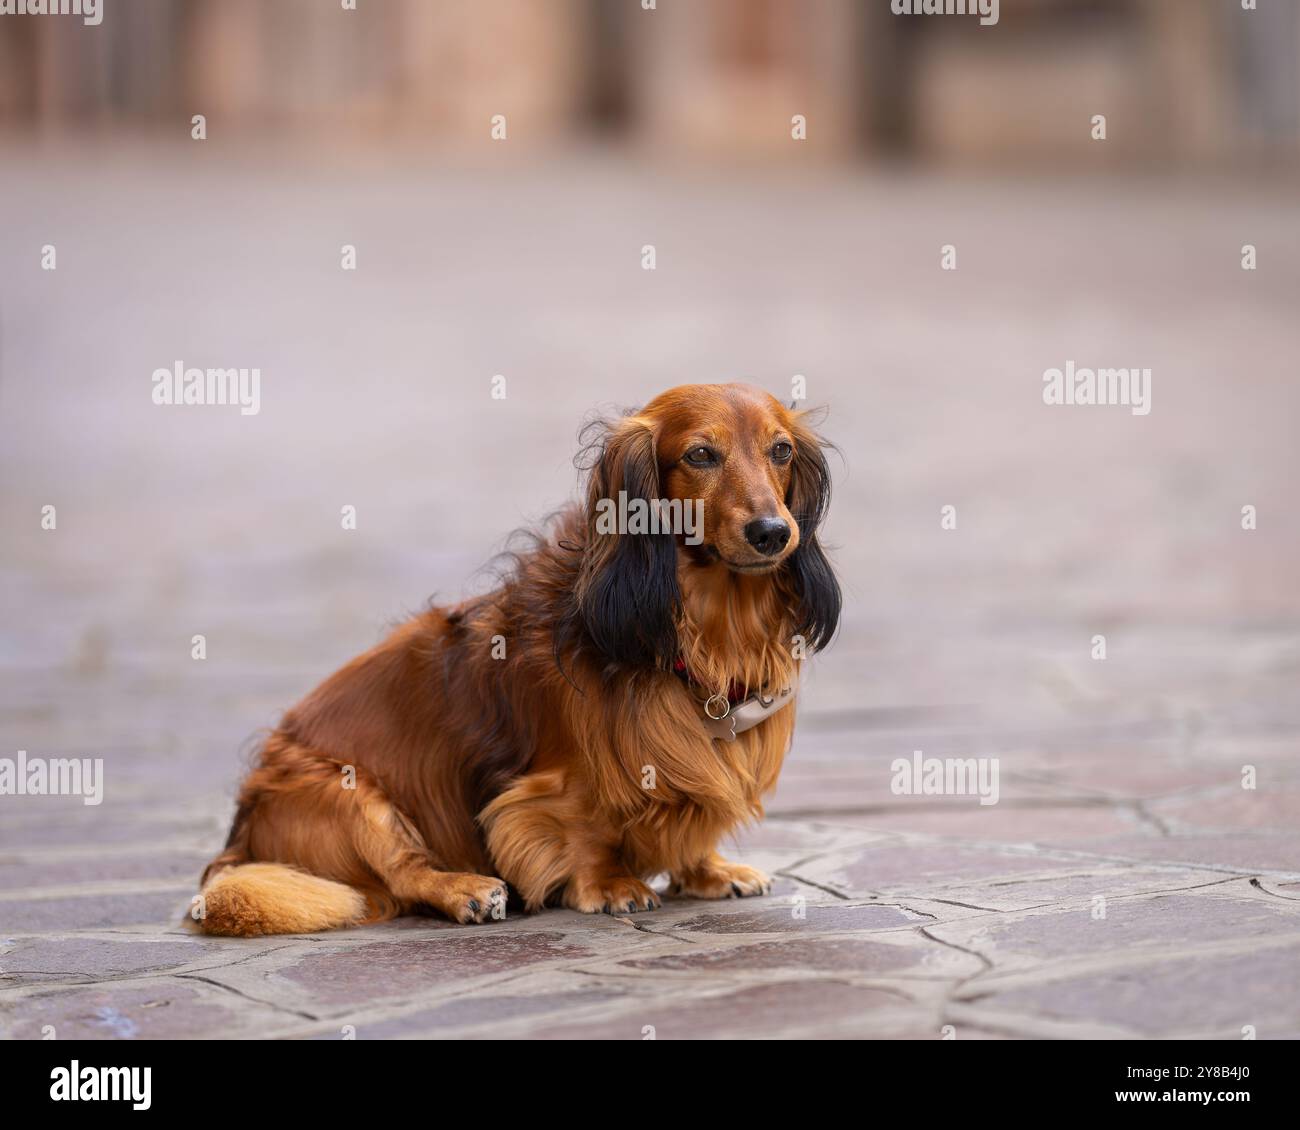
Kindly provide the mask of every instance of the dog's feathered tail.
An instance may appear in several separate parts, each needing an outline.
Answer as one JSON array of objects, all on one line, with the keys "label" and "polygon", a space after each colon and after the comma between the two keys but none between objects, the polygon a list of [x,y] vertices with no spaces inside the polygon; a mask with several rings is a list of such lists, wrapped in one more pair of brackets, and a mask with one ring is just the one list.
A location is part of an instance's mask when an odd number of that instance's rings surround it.
[{"label": "dog's feathered tail", "polygon": [[187,923],[200,933],[224,936],[251,936],[310,933],[376,920],[365,894],[345,884],[316,876],[291,866],[274,863],[245,863],[218,871],[202,889]]}]

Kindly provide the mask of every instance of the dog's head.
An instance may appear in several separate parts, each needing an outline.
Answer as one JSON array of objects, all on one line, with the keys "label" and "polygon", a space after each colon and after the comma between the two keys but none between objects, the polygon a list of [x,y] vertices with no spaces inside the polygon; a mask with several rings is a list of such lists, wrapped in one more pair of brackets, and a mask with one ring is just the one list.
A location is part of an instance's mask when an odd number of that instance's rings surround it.
[{"label": "dog's head", "polygon": [[592,641],[611,659],[635,665],[670,666],[677,653],[676,625],[681,605],[680,569],[710,569],[786,583],[798,607],[792,610],[797,632],[811,651],[826,644],[837,627],[841,601],[839,587],[816,535],[829,503],[830,477],[821,443],[802,413],[787,409],[771,395],[748,385],[685,385],[661,394],[639,411],[611,424],[600,424],[589,480],[586,547],[575,599]]}]

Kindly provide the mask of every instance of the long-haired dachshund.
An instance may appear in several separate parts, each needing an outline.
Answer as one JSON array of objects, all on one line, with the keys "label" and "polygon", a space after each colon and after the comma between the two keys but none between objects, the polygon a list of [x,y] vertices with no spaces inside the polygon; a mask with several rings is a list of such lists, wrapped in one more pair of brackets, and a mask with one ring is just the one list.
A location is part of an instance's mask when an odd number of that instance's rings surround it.
[{"label": "long-haired dachshund", "polygon": [[[769,877],[717,854],[721,837],[762,813],[761,798],[774,786],[792,734],[799,661],[828,642],[837,628],[840,590],[816,534],[829,502],[830,477],[820,443],[805,417],[751,386],[682,385],[602,429],[591,450],[586,502],[561,511],[491,594],[419,615],[333,675],[282,718],[243,785],[227,846],[206,869],[191,915],[198,930],[225,935],[296,933],[370,922],[431,907],[461,924],[505,915],[507,884],[530,911],[556,903],[581,911],[627,913],[660,905],[647,881],[666,871],[671,893],[706,899],[767,893]],[[702,499],[703,526],[694,537],[673,530],[668,519]],[[641,519],[610,523],[614,503]]]}]

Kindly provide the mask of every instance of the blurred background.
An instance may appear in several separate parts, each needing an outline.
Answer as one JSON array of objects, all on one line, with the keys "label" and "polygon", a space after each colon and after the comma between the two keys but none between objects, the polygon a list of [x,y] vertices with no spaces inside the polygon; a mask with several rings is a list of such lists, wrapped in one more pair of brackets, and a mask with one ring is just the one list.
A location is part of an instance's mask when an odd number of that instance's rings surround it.
[{"label": "blurred background", "polygon": [[[342,144],[381,139],[397,147],[481,143],[486,111],[508,114],[517,144],[543,147],[596,138],[709,161],[752,156],[784,163],[901,157],[969,164],[1091,168],[1156,164],[1228,166],[1244,160],[1294,167],[1300,103],[1296,74],[1300,13],[1289,0],[1261,0],[1256,11],[1244,13],[1238,0],[1002,0],[993,29],[966,18],[899,18],[886,0],[667,0],[648,11],[639,0],[363,0],[354,13],[322,0],[108,0],[109,19],[89,30],[76,19],[14,19],[0,31],[0,120],[15,133],[154,131],[168,137],[191,112],[203,112],[224,131],[286,139],[324,132]],[[1088,130],[1062,128],[1096,112],[1123,120],[1103,148],[1088,146]],[[806,145],[795,148],[780,125],[796,112],[815,122]]]},{"label": "blurred background", "polygon": [[[1300,300],[1300,4],[1277,0],[1002,0],[999,19],[893,16],[886,0],[508,0],[317,0],[108,0],[100,27],[69,17],[0,17],[0,748],[108,759],[104,807],[0,807],[13,890],[98,875],[131,886],[94,912],[102,924],[168,920],[225,832],[243,748],[313,684],[428,599],[458,600],[508,533],[575,494],[575,437],[584,417],[688,381],[749,380],[788,400],[800,377],[840,453],[828,534],[848,600],[840,638],[810,671],[795,749],[771,813],[836,815],[874,829],[1069,846],[1118,855],[1300,870],[1300,694],[1297,323]],[[890,758],[925,753],[1001,756],[1003,801],[992,808],[888,793]],[[1152,410],[1044,406],[1041,374],[1066,363],[1152,369]],[[153,405],[151,373],[180,361],[196,367],[259,367],[262,411]],[[1270,807],[1240,808],[1242,759],[1270,767]],[[38,927],[85,926],[91,893],[60,911],[30,911]]]}]

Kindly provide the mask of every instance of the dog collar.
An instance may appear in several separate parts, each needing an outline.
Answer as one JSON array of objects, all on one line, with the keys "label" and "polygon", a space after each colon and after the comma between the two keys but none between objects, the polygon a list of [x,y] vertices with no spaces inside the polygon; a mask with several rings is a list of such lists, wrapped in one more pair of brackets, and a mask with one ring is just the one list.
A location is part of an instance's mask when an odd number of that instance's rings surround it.
[{"label": "dog collar", "polygon": [[[787,687],[768,697],[761,692],[753,693],[733,682],[728,686],[726,694],[715,693],[702,703],[704,726],[714,740],[734,741],[739,734],[759,725],[771,715],[793,702],[795,696],[793,687]],[[692,677],[683,659],[677,658],[672,669],[690,688],[698,685]]]},{"label": "dog collar", "polygon": [[752,695],[736,705],[720,693],[706,701],[703,707],[705,726],[714,740],[734,741],[740,733],[756,727],[770,716],[793,702],[795,696],[793,687],[788,687],[767,698],[760,693]]}]

